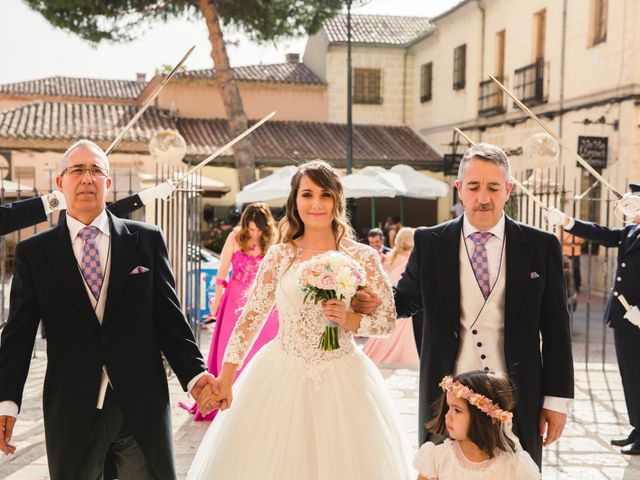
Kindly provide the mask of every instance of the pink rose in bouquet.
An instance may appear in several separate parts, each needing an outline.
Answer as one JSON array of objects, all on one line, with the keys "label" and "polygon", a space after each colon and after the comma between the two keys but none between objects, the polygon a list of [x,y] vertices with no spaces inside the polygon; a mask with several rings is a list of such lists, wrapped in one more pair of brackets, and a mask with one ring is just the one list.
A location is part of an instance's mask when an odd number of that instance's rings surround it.
[{"label": "pink rose in bouquet", "polygon": [[[313,300],[315,305],[320,301],[336,298],[342,300],[352,297],[358,288],[365,285],[366,279],[364,271],[357,262],[340,252],[332,251],[312,258],[302,271],[299,281],[301,289],[305,293],[304,301]],[[339,348],[338,335],[338,325],[331,321],[327,320],[324,332],[319,343],[319,348],[329,351]]]}]

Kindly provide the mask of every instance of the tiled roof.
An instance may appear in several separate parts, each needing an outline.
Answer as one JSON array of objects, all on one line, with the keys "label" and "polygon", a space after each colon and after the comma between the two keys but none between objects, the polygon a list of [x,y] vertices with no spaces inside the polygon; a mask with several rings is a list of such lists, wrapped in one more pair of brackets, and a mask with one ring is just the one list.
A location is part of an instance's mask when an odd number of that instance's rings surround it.
[{"label": "tiled roof", "polygon": [[[233,68],[234,73],[236,80],[243,81],[273,82],[301,84],[323,84],[322,80],[318,77],[304,64],[299,62],[291,63],[243,66]],[[178,75],[184,78],[205,78],[212,79],[215,75],[215,69],[204,69],[200,70],[190,70]]]},{"label": "tiled roof", "polygon": [[[265,163],[281,164],[320,158],[331,162],[338,166],[344,166],[346,155],[346,142],[347,130],[345,124],[287,121],[270,121],[251,134],[253,148],[256,158]],[[435,168],[443,163],[441,157],[412,130],[406,126],[354,125],[353,138],[353,156],[354,166],[365,166],[373,163],[390,166],[399,163]],[[198,156],[208,155],[230,140],[226,119],[180,119],[179,129],[187,142],[189,153]]]},{"label": "tiled roof", "polygon": [[[380,15],[351,15],[352,43],[400,46],[408,45],[413,41],[428,34],[436,28],[427,17],[411,17]],[[329,43],[346,43],[348,39],[347,34],[347,18],[346,14],[340,14],[324,23],[323,27],[328,37]]]},{"label": "tiled roof", "polygon": [[51,77],[46,78],[0,85],[0,94],[43,96],[59,96],[72,97],[95,98],[124,99],[131,100],[136,99],[145,87],[146,82],[119,80],[65,77]]},{"label": "tiled roof", "polygon": [[[117,105],[57,103],[52,102],[35,102],[24,106],[0,112],[0,144],[11,140],[72,141],[81,138],[87,138],[100,143],[107,143],[113,140],[137,110],[135,106]],[[262,164],[288,164],[306,160],[320,158],[342,167],[346,154],[346,124],[288,121],[270,121],[251,134],[256,161]],[[354,125],[353,140],[354,167],[372,164],[391,166],[401,162],[418,167],[437,169],[443,165],[440,156],[418,135],[406,126]],[[169,118],[166,111],[150,107],[125,138],[125,142],[139,144],[128,148],[141,152],[146,152],[148,142],[156,131],[167,128],[178,129],[187,142],[189,156],[203,158],[230,141],[226,119],[179,119],[175,122]],[[220,161],[232,164],[231,150]]]},{"label": "tiled roof", "polygon": [[[63,139],[74,140],[86,138],[96,141],[112,141],[138,110],[138,106],[120,105],[50,102],[38,101],[22,106],[0,112],[0,138],[58,140]],[[139,142],[148,142],[153,134],[160,129],[175,127],[163,110],[151,107],[143,115],[125,137],[124,141]]]}]

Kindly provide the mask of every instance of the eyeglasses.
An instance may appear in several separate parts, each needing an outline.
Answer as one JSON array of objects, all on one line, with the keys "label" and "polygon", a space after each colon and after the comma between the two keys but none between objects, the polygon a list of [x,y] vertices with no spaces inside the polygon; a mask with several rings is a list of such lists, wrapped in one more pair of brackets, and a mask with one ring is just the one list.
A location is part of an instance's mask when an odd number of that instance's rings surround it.
[{"label": "eyeglasses", "polygon": [[61,176],[67,174],[72,177],[79,178],[84,176],[85,172],[89,172],[89,175],[93,178],[103,178],[108,175],[108,171],[96,166],[89,167],[75,166],[73,167],[68,167],[62,171]]}]

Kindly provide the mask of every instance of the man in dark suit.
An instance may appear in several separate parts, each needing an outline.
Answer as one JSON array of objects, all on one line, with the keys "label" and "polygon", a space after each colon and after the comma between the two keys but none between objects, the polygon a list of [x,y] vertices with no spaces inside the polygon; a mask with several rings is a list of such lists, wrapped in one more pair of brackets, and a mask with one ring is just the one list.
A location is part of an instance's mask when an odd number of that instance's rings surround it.
[{"label": "man in dark suit", "polygon": [[[63,157],[56,183],[66,200],[68,211],[56,227],[22,241],[17,245],[9,317],[0,345],[0,450],[8,454],[16,450],[9,442],[21,402],[37,326],[41,318],[47,331],[47,368],[43,397],[46,445],[51,479],[102,479],[105,458],[109,449],[113,452],[120,478],[175,480],[176,476],[173,460],[168,387],[162,361],[164,353],[182,385],[197,401],[204,389],[215,385],[215,379],[206,372],[205,364],[179,305],[165,244],[158,227],[116,218],[105,210],[105,196],[111,182],[108,176],[108,161],[102,150],[92,142],[80,141],[70,147]],[[208,412],[217,405],[208,404],[201,406]]]},{"label": "man in dark suit", "polygon": [[[504,214],[504,207],[513,186],[507,157],[501,149],[492,145],[478,144],[467,151],[462,159],[456,184],[465,211],[461,217],[436,226],[416,229],[413,250],[404,273],[395,290],[395,299],[398,317],[406,317],[422,309],[424,321],[420,361],[419,410],[420,444],[430,439],[424,424],[433,416],[432,406],[442,394],[438,384],[445,375],[473,370],[507,372],[516,388],[518,403],[515,410],[514,427],[523,447],[540,467],[542,454],[542,437],[546,431],[545,446],[559,438],[564,428],[574,389],[570,329],[560,243],[553,235],[514,221]],[[375,305],[376,299],[364,291],[353,307],[365,311]]]},{"label": "man in dark suit", "polygon": [[[611,440],[612,445],[623,447],[621,453],[631,455],[640,455],[640,375],[638,367],[638,353],[640,349],[640,283],[640,215],[623,228],[610,228],[593,223],[580,221],[567,216],[557,209],[550,209],[547,218],[550,224],[563,225],[566,231],[573,235],[596,242],[607,247],[618,247],[618,263],[614,283],[605,310],[605,320],[613,330],[617,357],[630,423],[633,429],[626,438]],[[640,184],[631,183],[629,187],[632,194],[640,195]],[[618,296],[624,297],[632,308],[627,312]]]},{"label": "man in dark suit", "polygon": [[[33,198],[21,200],[8,204],[0,205],[0,235],[8,234],[21,229],[30,227],[46,221],[50,213],[66,208],[63,194],[57,191],[49,194]],[[110,212],[119,217],[124,217],[155,199],[165,198],[173,192],[174,187],[168,182],[164,182],[112,203],[107,208]]]}]

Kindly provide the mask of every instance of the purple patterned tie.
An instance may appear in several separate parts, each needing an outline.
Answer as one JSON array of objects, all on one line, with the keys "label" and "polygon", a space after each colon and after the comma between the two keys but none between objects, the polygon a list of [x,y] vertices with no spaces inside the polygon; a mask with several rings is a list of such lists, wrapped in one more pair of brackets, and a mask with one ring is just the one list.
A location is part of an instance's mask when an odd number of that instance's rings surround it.
[{"label": "purple patterned tie", "polygon": [[481,289],[484,298],[487,299],[491,291],[488,261],[486,246],[486,243],[493,234],[489,232],[475,232],[469,235],[475,246],[471,258],[471,262],[478,283]]},{"label": "purple patterned tie", "polygon": [[99,231],[97,227],[93,226],[88,226],[81,229],[78,235],[82,238],[84,242],[82,254],[82,263],[81,267],[83,276],[92,293],[96,300],[98,300],[103,280],[103,276],[99,257],[99,253],[97,248],[95,239]]}]

